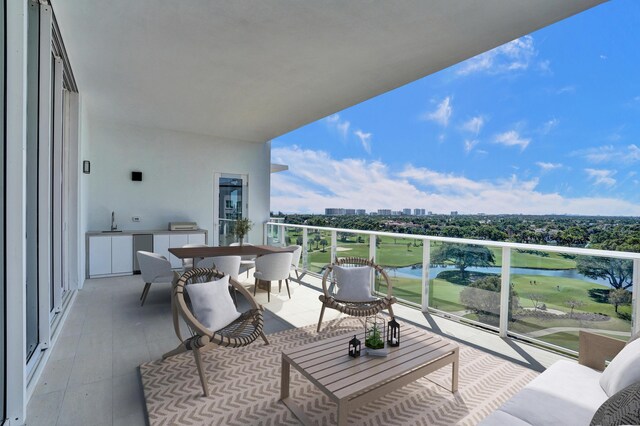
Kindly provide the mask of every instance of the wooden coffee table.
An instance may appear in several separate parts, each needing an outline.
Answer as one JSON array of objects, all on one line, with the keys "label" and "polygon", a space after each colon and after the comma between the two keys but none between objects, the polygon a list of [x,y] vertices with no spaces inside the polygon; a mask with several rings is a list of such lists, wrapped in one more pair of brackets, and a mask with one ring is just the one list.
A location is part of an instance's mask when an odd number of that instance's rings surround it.
[{"label": "wooden coffee table", "polygon": [[[423,330],[405,327],[401,335],[401,346],[389,349],[389,355],[385,357],[376,357],[364,355],[355,359],[348,356],[348,341],[353,337],[353,333],[327,339],[282,351],[281,400],[304,425],[311,423],[289,393],[291,365],[338,405],[338,426],[346,425],[349,412],[386,394],[447,365],[452,364],[452,378],[451,391],[456,393],[458,386],[459,347],[455,344],[447,341],[436,335]],[[364,353],[364,332],[356,333],[362,343]]]}]

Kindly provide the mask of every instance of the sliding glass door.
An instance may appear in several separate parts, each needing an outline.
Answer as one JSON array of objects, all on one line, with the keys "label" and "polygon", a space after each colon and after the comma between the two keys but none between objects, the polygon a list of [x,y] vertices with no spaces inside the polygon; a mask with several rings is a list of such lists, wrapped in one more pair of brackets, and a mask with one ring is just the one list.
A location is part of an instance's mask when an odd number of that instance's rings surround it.
[{"label": "sliding glass door", "polygon": [[235,223],[239,219],[248,217],[248,205],[247,201],[248,179],[247,175],[222,174],[216,173],[214,177],[214,245],[225,246],[238,241],[234,235]]}]

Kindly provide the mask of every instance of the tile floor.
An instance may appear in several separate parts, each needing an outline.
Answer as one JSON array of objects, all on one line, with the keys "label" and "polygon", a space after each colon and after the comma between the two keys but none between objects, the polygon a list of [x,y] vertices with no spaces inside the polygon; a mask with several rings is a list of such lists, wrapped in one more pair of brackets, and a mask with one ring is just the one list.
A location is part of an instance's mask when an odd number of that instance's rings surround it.
[{"label": "tile floor", "polygon": [[[83,289],[79,291],[29,403],[27,411],[28,426],[47,425],[73,426],[106,425],[122,425],[133,426],[146,424],[145,404],[138,369],[139,364],[159,358],[179,343],[174,333],[170,311],[169,284],[153,284],[144,307],[139,306],[139,296],[143,287],[142,277],[134,276],[87,280]],[[394,307],[397,317],[415,324],[540,370],[559,359],[559,355],[449,320],[424,314],[417,310],[403,306]],[[266,307],[265,330],[267,334],[291,328],[317,323],[320,307],[318,299],[320,282],[316,277],[302,276],[300,282],[291,282],[292,300],[287,299],[286,288],[278,295],[273,294],[268,304],[265,290],[258,290],[256,299]],[[340,316],[337,311],[326,310],[325,321]]]}]

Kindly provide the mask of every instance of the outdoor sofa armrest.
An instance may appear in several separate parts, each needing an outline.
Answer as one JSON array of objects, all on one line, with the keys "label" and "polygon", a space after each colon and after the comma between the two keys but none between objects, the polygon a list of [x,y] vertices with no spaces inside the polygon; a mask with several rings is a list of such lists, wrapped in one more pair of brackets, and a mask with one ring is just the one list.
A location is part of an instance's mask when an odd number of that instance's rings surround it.
[{"label": "outdoor sofa armrest", "polygon": [[614,338],[580,330],[579,335],[579,364],[595,369],[599,371],[603,371],[605,367],[605,361],[610,360],[618,354],[625,346],[625,342]]}]

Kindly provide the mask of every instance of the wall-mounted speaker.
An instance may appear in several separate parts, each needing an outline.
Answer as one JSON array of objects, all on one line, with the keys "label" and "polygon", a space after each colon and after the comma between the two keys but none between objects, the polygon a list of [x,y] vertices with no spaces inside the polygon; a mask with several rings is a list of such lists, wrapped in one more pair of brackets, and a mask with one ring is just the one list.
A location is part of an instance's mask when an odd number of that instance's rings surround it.
[{"label": "wall-mounted speaker", "polygon": [[131,174],[131,180],[134,181],[142,181],[142,172],[136,171],[132,171]]}]

